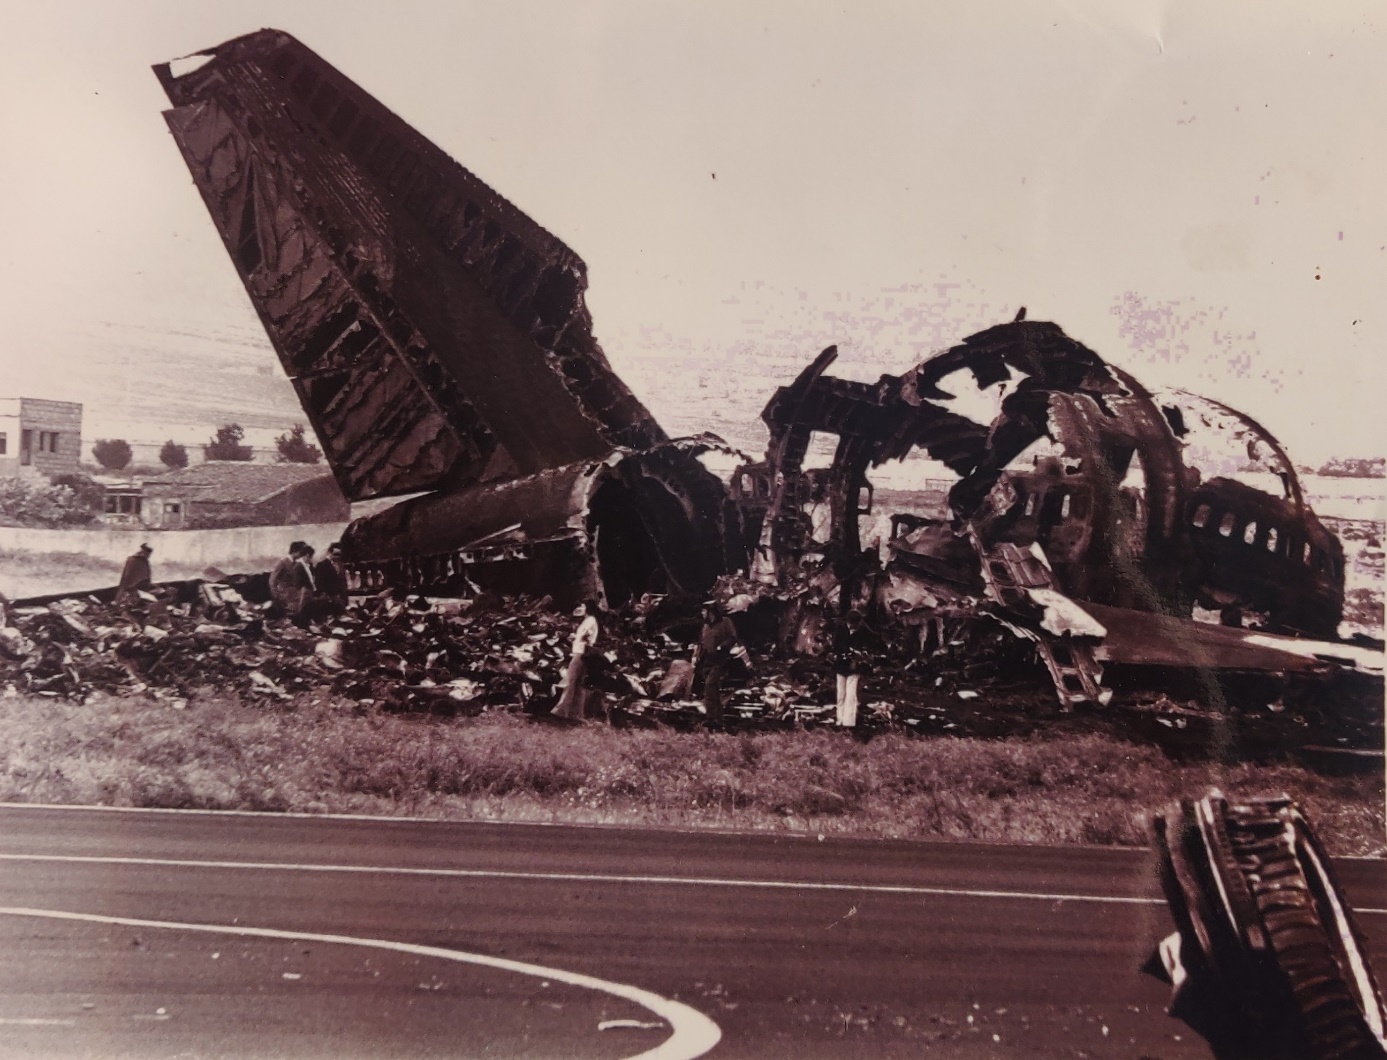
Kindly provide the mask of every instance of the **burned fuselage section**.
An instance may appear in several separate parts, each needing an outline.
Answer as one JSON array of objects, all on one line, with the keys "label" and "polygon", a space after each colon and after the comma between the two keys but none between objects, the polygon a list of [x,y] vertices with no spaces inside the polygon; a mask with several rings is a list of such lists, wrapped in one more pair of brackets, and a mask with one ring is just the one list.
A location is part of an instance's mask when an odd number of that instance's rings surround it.
[{"label": "burned fuselage section", "polygon": [[[283,32],[262,30],[201,53],[198,67],[178,76],[168,63],[154,69],[172,103],[166,121],[346,496],[352,501],[429,491],[436,495],[350,533],[346,553],[367,583],[389,571],[429,586],[434,572],[446,582],[467,567],[566,550],[588,560],[582,580],[601,593],[600,557],[619,532],[601,510],[630,503],[647,516],[629,529],[642,560],[625,564],[618,595],[672,584],[698,593],[725,563],[721,504],[701,514],[720,486],[687,449],[672,445],[655,420],[613,372],[594,338],[584,298],[587,270],[576,254],[305,46]],[[594,512],[574,513],[572,479],[591,481]],[[537,508],[531,517],[493,526],[521,493]],[[587,544],[556,545],[560,523]],[[496,552],[498,532],[507,531],[506,548]]]},{"label": "burned fuselage section", "polygon": [[[1279,497],[1228,477],[1208,478],[1185,458],[1185,416],[1179,404],[1162,404],[1137,381],[1049,323],[1018,320],[975,335],[900,376],[885,376],[872,385],[827,376],[835,351],[829,348],[790,385],[777,392],[763,413],[771,435],[765,462],[740,468],[732,485],[756,542],[749,563],[760,581],[782,583],[804,569],[826,563],[845,581],[874,576],[884,588],[879,601],[898,613],[921,599],[926,613],[972,596],[1034,638],[1064,701],[1098,700],[1104,626],[1075,616],[1070,601],[1100,604],[1111,618],[1131,612],[1190,618],[1198,607],[1233,626],[1333,639],[1343,608],[1343,552],[1306,502],[1292,465],[1272,436],[1251,420],[1221,406],[1272,458],[1286,495]],[[859,542],[859,520],[871,510],[874,492],[866,473],[919,449],[959,477],[947,494],[947,513],[895,513],[886,563]],[[991,395],[997,412],[990,422],[980,422],[957,411],[956,399],[964,386]],[[809,438],[819,431],[837,437],[832,467],[804,469]],[[826,532],[811,526],[815,509],[830,513]]]}]

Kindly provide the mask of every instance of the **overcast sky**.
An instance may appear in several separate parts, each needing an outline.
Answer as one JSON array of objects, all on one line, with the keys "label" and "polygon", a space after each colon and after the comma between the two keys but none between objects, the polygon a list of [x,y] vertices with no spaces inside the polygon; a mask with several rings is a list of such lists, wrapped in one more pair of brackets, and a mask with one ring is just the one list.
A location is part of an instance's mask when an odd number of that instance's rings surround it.
[{"label": "overcast sky", "polygon": [[1147,380],[1199,389],[1252,412],[1308,463],[1336,453],[1383,453],[1387,269],[1387,68],[1382,5],[1370,3],[879,2],[591,3],[119,2],[8,4],[0,79],[0,299],[4,390],[86,401],[90,422],[113,415],[122,395],[84,384],[84,362],[122,357],[124,385],[136,391],[167,369],[169,345],[226,342],[275,362],[159,113],[168,105],[149,66],[267,25],[293,33],[570,245],[588,262],[595,330],[618,371],[662,414],[641,381],[715,370],[728,380],[747,356],[799,366],[830,341],[844,348],[845,372],[866,378],[903,369],[980,327],[1010,319],[1021,304]]}]

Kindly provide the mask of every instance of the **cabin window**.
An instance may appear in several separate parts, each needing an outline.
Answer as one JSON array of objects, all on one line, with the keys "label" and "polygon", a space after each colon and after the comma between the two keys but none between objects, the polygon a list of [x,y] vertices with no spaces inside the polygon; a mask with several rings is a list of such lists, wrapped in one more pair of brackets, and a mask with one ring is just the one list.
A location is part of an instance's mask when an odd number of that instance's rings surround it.
[{"label": "cabin window", "polygon": [[1070,515],[1072,508],[1072,497],[1069,493],[1065,493],[1062,499],[1060,509],[1060,518],[1067,519]]},{"label": "cabin window", "polygon": [[1234,512],[1229,512],[1224,514],[1218,528],[1218,533],[1224,537],[1231,537],[1236,525],[1237,518]]},{"label": "cabin window", "polygon": [[1192,525],[1198,528],[1202,528],[1207,525],[1211,514],[1209,505],[1202,504],[1197,507],[1192,519]]},{"label": "cabin window", "polygon": [[1313,552],[1312,546],[1307,542],[1303,548],[1302,563],[1308,566],[1310,565]]},{"label": "cabin window", "polygon": [[1275,527],[1269,527],[1267,532],[1266,545],[1267,551],[1274,553],[1277,551],[1278,541],[1278,529]]},{"label": "cabin window", "polygon": [[6,455],[7,450],[7,436],[6,432],[0,432],[0,456]]},{"label": "cabin window", "polygon": [[1245,544],[1252,545],[1256,542],[1258,529],[1257,522],[1254,520],[1247,523],[1243,533],[1243,540]]}]

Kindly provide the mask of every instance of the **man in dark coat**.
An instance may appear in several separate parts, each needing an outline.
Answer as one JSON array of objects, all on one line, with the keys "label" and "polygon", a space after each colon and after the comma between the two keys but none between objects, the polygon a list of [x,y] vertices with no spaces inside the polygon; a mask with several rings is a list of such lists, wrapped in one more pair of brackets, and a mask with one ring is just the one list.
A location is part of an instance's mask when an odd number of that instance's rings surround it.
[{"label": "man in dark coat", "polygon": [[313,566],[312,570],[317,596],[317,610],[325,617],[336,617],[346,608],[348,601],[348,590],[340,544],[335,542],[328,546],[323,559]]},{"label": "man in dark coat", "polygon": [[295,623],[303,624],[309,621],[316,587],[311,565],[314,549],[304,541],[295,541],[290,544],[288,555],[277,562],[270,572],[269,584],[271,597]]},{"label": "man in dark coat", "polygon": [[142,543],[136,553],[128,557],[124,565],[114,602],[120,606],[137,603],[141,591],[147,592],[153,587],[152,572],[149,557],[152,553],[152,547],[147,543]]},{"label": "man in dark coat", "polygon": [[716,602],[711,600],[704,604],[703,621],[694,666],[694,684],[701,680],[707,727],[714,729],[720,728],[724,725],[723,683],[733,659],[739,660],[746,669],[750,669],[749,655],[739,639],[734,625]]}]

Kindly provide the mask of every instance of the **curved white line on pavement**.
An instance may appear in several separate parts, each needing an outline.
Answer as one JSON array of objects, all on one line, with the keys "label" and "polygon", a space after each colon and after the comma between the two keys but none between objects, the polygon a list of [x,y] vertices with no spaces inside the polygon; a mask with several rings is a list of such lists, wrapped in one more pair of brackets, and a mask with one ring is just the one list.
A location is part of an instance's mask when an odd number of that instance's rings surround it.
[{"label": "curved white line on pavement", "polygon": [[615,996],[632,1002],[656,1014],[670,1025],[672,1033],[662,1044],[629,1060],[694,1060],[711,1050],[721,1039],[721,1029],[712,1020],[691,1007],[640,988],[569,971],[463,951],[387,940],[244,926],[173,922],[20,907],[0,907],[0,915],[79,921],[135,927],[153,928],[368,947],[486,967],[559,982]]}]

